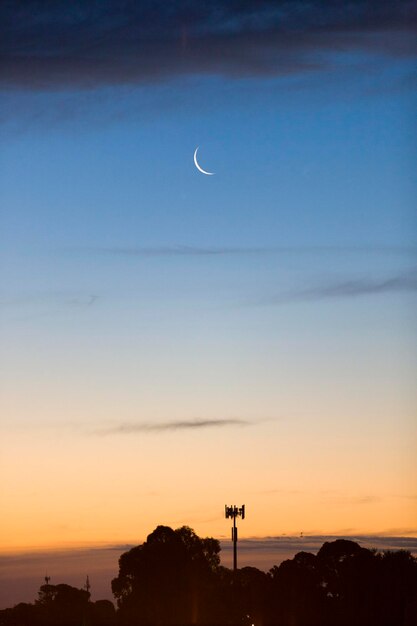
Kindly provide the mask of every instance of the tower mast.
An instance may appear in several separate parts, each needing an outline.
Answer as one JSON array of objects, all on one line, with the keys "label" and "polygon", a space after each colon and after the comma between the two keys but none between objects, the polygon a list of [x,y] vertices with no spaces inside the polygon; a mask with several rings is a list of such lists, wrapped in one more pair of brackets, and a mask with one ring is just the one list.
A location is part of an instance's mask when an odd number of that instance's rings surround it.
[{"label": "tower mast", "polygon": [[236,518],[238,517],[245,518],[245,505],[243,504],[240,508],[235,505],[229,506],[225,504],[225,517],[233,519],[232,535],[233,549],[233,570],[236,571],[237,569],[237,552],[238,530],[236,524]]}]

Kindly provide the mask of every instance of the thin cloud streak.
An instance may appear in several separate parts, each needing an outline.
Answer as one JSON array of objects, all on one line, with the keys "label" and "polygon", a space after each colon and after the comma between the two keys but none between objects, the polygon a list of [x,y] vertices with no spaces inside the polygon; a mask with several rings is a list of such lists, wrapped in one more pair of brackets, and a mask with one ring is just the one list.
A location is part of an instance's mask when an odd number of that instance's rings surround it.
[{"label": "thin cloud streak", "polygon": [[263,0],[244,3],[240,0],[215,0],[209,3],[174,0],[168,3],[163,0],[137,2],[133,0],[108,0],[98,3],[86,3],[82,1],[42,3],[32,0],[22,3],[6,0],[0,5],[0,48],[1,62],[0,84],[33,90],[96,88],[101,86],[143,84],[165,81],[179,76],[220,75],[230,78],[283,76],[327,69],[331,61],[323,58],[323,53],[362,50],[381,53],[386,56],[403,57],[415,54],[416,6],[412,0],[398,0],[392,3],[360,0],[346,4],[332,0],[292,1]]},{"label": "thin cloud streak", "polygon": [[297,301],[314,301],[326,299],[335,299],[352,298],[373,295],[395,293],[404,293],[417,291],[417,269],[412,271],[387,278],[373,279],[357,279],[334,283],[291,292],[266,298],[260,302],[260,304],[271,305],[277,305]]},{"label": "thin cloud streak", "polygon": [[99,297],[98,295],[94,294],[79,295],[77,294],[72,295],[66,294],[30,294],[26,295],[14,296],[0,299],[0,308],[6,308],[23,307],[37,305],[49,305],[67,307],[90,307],[95,304]]},{"label": "thin cloud streak", "polygon": [[81,312],[89,309],[95,306],[101,296],[94,294],[88,294],[84,295],[78,294],[25,294],[20,295],[14,295],[0,299],[0,315],[7,316],[9,320],[13,320],[19,322],[25,322],[52,316],[64,315],[70,311],[77,311]]},{"label": "thin cloud streak", "polygon": [[[415,536],[398,536],[384,533],[378,534],[363,534],[359,533],[355,534],[354,530],[350,529],[349,533],[340,533],[325,535],[304,533],[298,536],[291,535],[245,538],[240,539],[240,544],[241,548],[249,551],[256,550],[270,551],[293,548],[295,550],[305,550],[314,552],[318,550],[325,541],[332,541],[345,538],[355,541],[367,547],[374,547],[381,550],[396,549],[407,549],[414,553],[417,553],[417,529],[409,529],[409,533]],[[222,542],[222,549],[227,550],[232,548],[232,542]]]},{"label": "thin cloud streak", "polygon": [[148,422],[136,423],[124,423],[110,428],[97,431],[94,433],[103,436],[107,435],[120,434],[151,433],[205,429],[209,428],[235,427],[241,427],[249,425],[251,422],[241,419],[231,419],[209,419],[181,420],[169,422],[155,423]]},{"label": "thin cloud streak", "polygon": [[83,253],[103,255],[111,255],[123,257],[193,257],[210,256],[282,254],[320,254],[325,253],[336,254],[351,253],[398,254],[417,254],[417,247],[407,246],[379,245],[349,246],[244,246],[237,247],[229,246],[211,246],[207,247],[179,245],[145,247],[139,246],[122,246],[87,248],[75,248],[76,253]]},{"label": "thin cloud streak", "polygon": [[179,245],[177,246],[136,247],[119,247],[99,248],[88,250],[92,253],[107,254],[116,256],[137,257],[177,257],[188,256],[192,257],[207,256],[235,255],[246,254],[261,254],[269,251],[269,249],[261,247],[257,248],[231,247],[207,247],[185,246]]}]

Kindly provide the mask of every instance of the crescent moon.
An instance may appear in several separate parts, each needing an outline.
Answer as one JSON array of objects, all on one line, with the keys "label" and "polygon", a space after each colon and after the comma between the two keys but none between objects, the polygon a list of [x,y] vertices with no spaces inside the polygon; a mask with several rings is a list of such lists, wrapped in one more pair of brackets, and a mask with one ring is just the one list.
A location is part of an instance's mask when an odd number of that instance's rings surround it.
[{"label": "crescent moon", "polygon": [[197,147],[194,153],[194,162],[197,169],[202,173],[209,176],[214,175],[214,174],[215,173],[206,171],[202,168],[201,168],[197,160],[197,154],[199,147]]}]

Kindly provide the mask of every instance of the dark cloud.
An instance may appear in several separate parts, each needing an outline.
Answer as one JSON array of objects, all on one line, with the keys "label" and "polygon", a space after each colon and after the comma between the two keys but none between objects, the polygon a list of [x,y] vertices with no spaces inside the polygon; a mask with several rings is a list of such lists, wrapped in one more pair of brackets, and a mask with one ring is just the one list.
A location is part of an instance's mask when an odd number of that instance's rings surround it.
[{"label": "dark cloud", "polygon": [[[414,529],[413,536],[369,535],[355,534],[354,530],[350,529],[346,532],[339,532],[331,535],[311,534],[306,532],[295,535],[283,535],[275,537],[244,539],[239,540],[239,558],[241,566],[251,565],[267,571],[274,565],[278,564],[287,559],[292,559],[297,552],[304,551],[316,554],[324,542],[343,538],[355,541],[366,548],[381,550],[409,550],[412,554],[417,555],[417,546],[416,529]],[[232,541],[222,541],[222,564],[230,567],[232,559]]]},{"label": "dark cloud", "polygon": [[146,433],[150,433],[185,430],[194,430],[232,426],[245,426],[251,422],[241,419],[208,419],[180,420],[168,422],[125,423],[95,432],[100,435],[123,434]]},{"label": "dark cloud", "polygon": [[314,70],[328,66],[321,52],[363,49],[398,56],[416,53],[415,36],[417,9],[415,0],[399,0],[392,2],[377,0],[252,0],[213,0],[207,3],[193,0],[103,0],[97,2],[54,0],[4,0],[0,6],[0,32],[1,84],[32,89],[89,88],[106,85],[133,84],[157,81],[180,75],[211,74],[231,77],[276,76]]},{"label": "dark cloud", "polygon": [[311,301],[326,299],[333,299],[348,298],[389,293],[412,292],[417,291],[417,270],[412,271],[387,278],[367,279],[369,278],[350,280],[323,285],[291,292],[267,298],[262,301],[263,304],[280,304],[292,301]]},{"label": "dark cloud", "polygon": [[[241,539],[240,548],[250,551],[259,550],[271,552],[285,550],[283,551],[292,550],[297,551],[304,550],[314,552],[318,551],[325,541],[332,541],[342,538],[348,538],[355,541],[367,547],[373,547],[380,550],[393,549],[407,549],[417,554],[417,529],[408,529],[408,532],[414,534],[414,536],[397,536],[382,534],[355,534],[351,528],[348,533],[338,533],[330,535],[324,535],[304,533],[296,536],[288,535],[260,538]],[[231,549],[232,545],[231,542],[226,542],[222,549]]]}]

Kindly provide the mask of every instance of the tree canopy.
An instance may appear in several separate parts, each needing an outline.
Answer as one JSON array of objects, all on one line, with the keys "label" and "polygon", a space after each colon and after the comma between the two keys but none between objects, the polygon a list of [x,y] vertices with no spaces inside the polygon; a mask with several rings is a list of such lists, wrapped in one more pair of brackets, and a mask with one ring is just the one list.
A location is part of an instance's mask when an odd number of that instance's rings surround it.
[{"label": "tree canopy", "polygon": [[20,603],[12,609],[0,610],[0,626],[113,626],[115,622],[115,611],[113,603],[107,600],[100,600],[96,602],[90,602],[90,593],[84,589],[80,589],[66,584],[62,583],[57,585],[47,584],[41,586],[34,604]]},{"label": "tree canopy", "polygon": [[174,530],[166,526],[158,526],[147,538],[143,544],[132,549],[122,555],[119,561],[119,576],[112,581],[112,589],[116,598],[121,617],[126,621],[132,621],[139,624],[163,624],[196,623],[207,611],[207,603],[220,561],[219,555],[220,547],[218,540],[210,538],[200,538],[187,525]]}]

